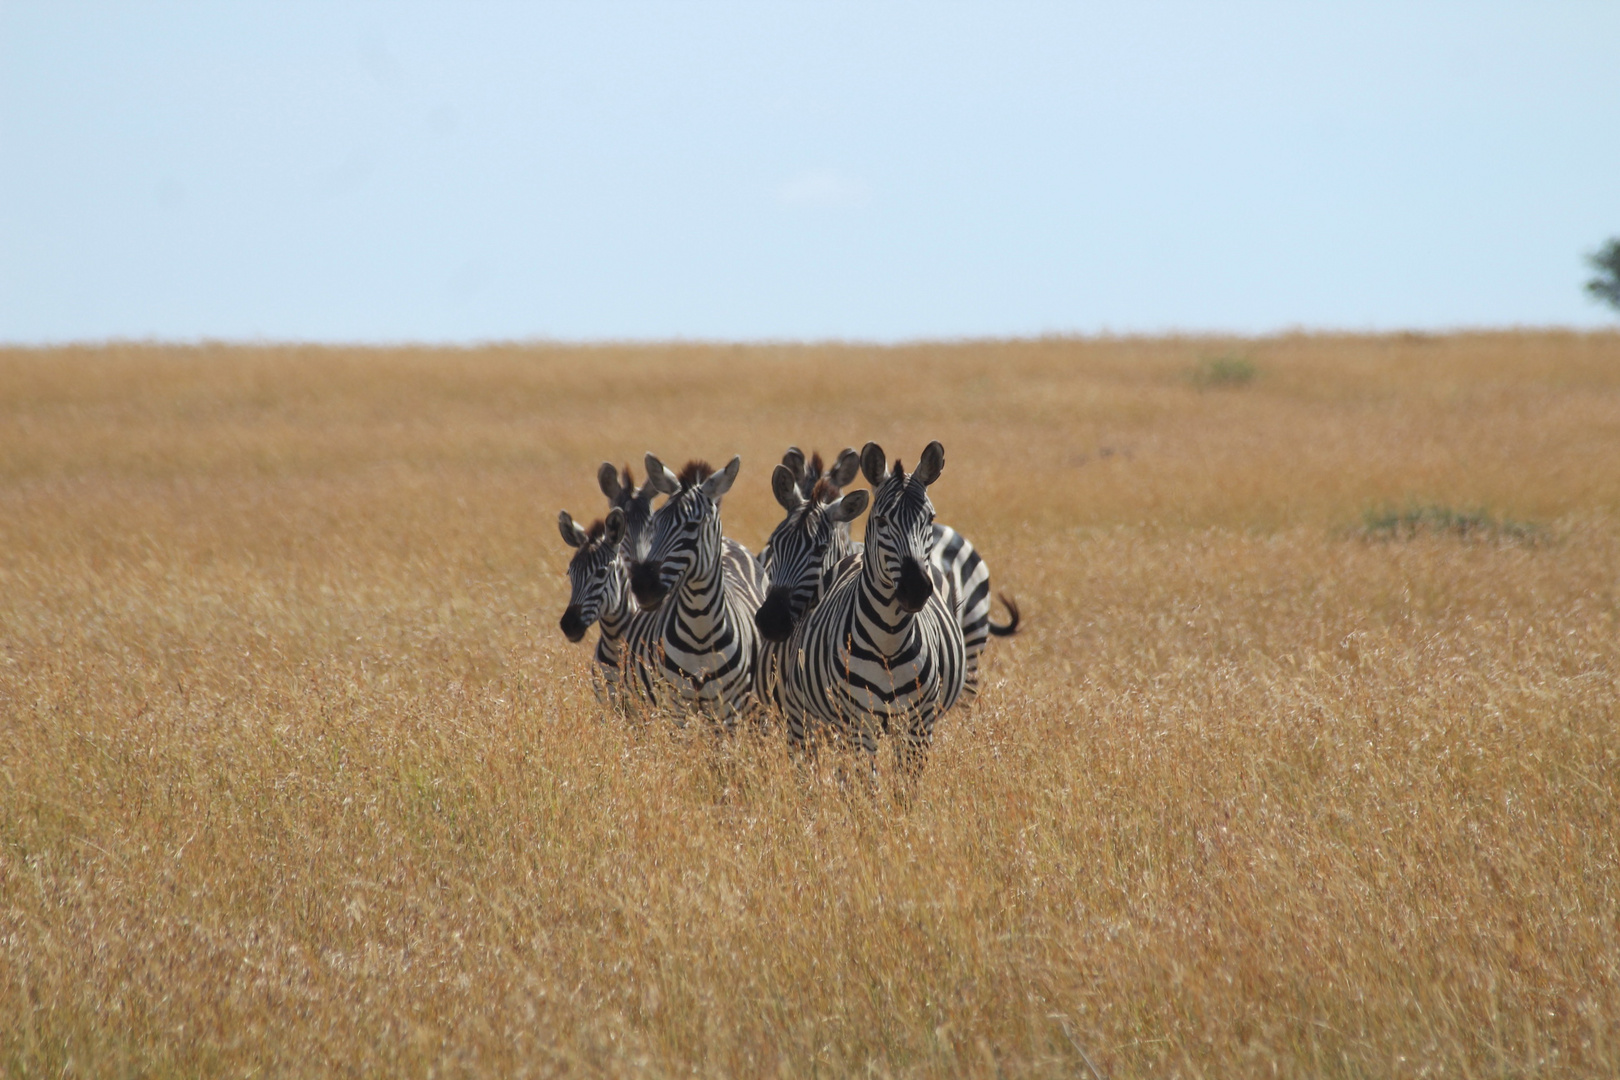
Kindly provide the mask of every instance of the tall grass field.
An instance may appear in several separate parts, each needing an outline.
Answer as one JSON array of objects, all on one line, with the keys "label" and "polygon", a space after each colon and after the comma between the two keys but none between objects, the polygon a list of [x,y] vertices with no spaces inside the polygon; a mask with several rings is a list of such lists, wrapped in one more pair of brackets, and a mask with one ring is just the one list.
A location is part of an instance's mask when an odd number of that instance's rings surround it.
[{"label": "tall grass field", "polygon": [[[0,351],[0,1076],[1572,1077],[1620,1075],[1620,334],[1507,333],[1021,341],[902,346],[510,346],[463,350],[139,345]],[[874,439],[909,468],[931,438],[947,450],[932,496],[940,518],[970,536],[1025,618],[1017,636],[990,642],[979,703],[943,717],[926,769],[903,798],[883,752],[876,787],[836,753],[796,762],[780,738],[606,712],[591,689],[591,641],[570,646],[556,625],[569,596],[556,512],[599,517],[598,463],[744,459],[723,511],[726,532],[756,550],[780,515],[768,478],[789,443],[830,453]]]}]

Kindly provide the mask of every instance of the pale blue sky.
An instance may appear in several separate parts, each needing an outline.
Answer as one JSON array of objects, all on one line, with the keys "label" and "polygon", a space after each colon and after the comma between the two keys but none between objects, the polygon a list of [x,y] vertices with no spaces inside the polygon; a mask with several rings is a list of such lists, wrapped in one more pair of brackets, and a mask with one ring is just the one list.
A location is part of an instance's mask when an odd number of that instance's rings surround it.
[{"label": "pale blue sky", "polygon": [[37,342],[115,337],[461,341],[518,338],[899,338],[1070,333],[1606,324],[1614,317],[1583,296],[1584,254],[1620,230],[1620,3],[967,4],[575,3],[68,4],[0,2],[0,341]]}]

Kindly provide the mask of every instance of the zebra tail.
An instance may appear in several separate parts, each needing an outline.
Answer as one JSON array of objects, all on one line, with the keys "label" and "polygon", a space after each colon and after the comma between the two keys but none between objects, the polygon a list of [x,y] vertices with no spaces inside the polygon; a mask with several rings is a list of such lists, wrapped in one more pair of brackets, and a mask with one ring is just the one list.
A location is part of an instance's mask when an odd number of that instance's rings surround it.
[{"label": "zebra tail", "polygon": [[998,593],[997,596],[1008,611],[1011,617],[1009,622],[1004,625],[999,625],[987,619],[989,632],[994,635],[1004,637],[1013,635],[1017,632],[1020,622],[1020,611],[1016,601],[1004,593]]}]

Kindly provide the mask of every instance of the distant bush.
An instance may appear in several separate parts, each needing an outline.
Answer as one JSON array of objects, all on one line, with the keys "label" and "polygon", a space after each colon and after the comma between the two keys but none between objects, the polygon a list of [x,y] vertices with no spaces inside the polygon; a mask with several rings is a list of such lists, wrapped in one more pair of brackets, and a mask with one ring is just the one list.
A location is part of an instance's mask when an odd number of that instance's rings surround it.
[{"label": "distant bush", "polygon": [[1422,535],[1445,535],[1468,539],[1535,541],[1543,538],[1543,531],[1532,523],[1495,518],[1483,509],[1464,511],[1441,505],[1413,505],[1401,510],[1390,509],[1370,510],[1364,513],[1360,534],[1367,539],[1406,540]]},{"label": "distant bush", "polygon": [[1591,296],[1620,310],[1620,238],[1611,238],[1602,248],[1587,257],[1588,262],[1599,274],[1587,282],[1586,289]]},{"label": "distant bush", "polygon": [[1231,355],[1202,360],[1192,375],[1194,383],[1201,387],[1229,387],[1245,385],[1253,381],[1257,374],[1256,365],[1246,357]]}]

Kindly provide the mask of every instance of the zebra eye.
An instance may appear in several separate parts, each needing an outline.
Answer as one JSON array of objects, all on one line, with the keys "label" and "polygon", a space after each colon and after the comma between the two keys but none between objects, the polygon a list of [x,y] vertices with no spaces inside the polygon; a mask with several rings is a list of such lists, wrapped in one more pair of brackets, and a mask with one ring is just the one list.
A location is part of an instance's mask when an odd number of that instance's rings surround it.
[{"label": "zebra eye", "polygon": [[873,517],[873,523],[879,527],[887,527],[888,523],[888,519],[886,515],[878,514]]}]

